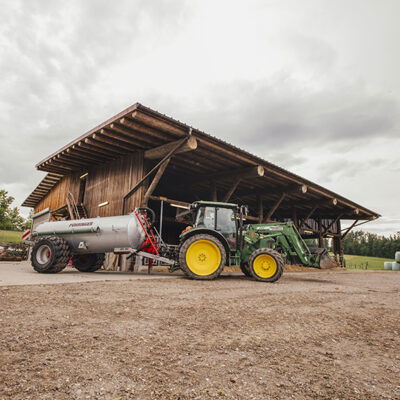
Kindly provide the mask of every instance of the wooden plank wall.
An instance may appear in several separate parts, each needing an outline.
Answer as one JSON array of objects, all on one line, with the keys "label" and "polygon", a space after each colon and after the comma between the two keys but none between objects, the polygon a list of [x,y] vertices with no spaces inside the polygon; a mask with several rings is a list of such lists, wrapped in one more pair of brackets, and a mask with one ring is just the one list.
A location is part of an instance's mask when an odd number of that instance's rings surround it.
[{"label": "wooden plank wall", "polygon": [[62,206],[66,204],[66,197],[69,191],[75,196],[77,196],[79,188],[79,177],[75,176],[78,174],[74,174],[70,176],[66,176],[58,182],[56,186],[52,188],[50,192],[38,203],[34,210],[35,213],[42,211],[48,207],[52,210],[55,210]]},{"label": "wooden plank wall", "polygon": [[[135,184],[143,175],[143,152],[136,152],[131,154],[117,159],[103,165],[89,167],[84,200],[84,204],[87,210],[89,217],[121,215],[122,206],[122,198]],[[65,205],[68,192],[72,193],[77,201],[78,197],[80,181],[79,177],[86,171],[81,171],[65,177],[42,199],[35,208],[35,213],[40,211],[48,207],[53,211]],[[129,211],[135,207],[139,206],[144,195],[145,188],[142,187],[127,201],[127,210]],[[98,207],[99,204],[109,201],[107,205],[102,207]]]},{"label": "wooden plank wall", "polygon": [[[142,178],[143,170],[143,153],[136,152],[118,159],[106,165],[90,168],[86,188],[84,203],[90,217],[120,215],[122,210],[122,197]],[[144,188],[142,187],[128,200],[126,210],[129,211],[135,207],[139,206],[144,194]],[[108,200],[109,204],[99,208],[98,205]]]}]

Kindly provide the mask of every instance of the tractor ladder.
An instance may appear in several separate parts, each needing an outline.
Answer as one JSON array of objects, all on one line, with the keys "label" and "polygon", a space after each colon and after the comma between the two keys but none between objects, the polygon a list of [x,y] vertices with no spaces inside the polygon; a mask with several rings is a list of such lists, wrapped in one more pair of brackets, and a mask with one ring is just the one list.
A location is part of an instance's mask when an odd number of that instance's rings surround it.
[{"label": "tractor ladder", "polygon": [[82,203],[78,204],[77,204],[73,195],[70,191],[67,195],[67,204],[68,210],[70,217],[71,220],[81,219],[88,218],[87,213],[85,208],[83,204]]}]

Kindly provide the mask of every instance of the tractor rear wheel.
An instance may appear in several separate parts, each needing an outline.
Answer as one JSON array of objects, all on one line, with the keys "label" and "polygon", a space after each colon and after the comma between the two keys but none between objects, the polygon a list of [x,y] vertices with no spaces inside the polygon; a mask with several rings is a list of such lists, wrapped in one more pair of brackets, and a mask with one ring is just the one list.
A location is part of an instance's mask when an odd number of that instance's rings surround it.
[{"label": "tractor rear wheel", "polygon": [[243,274],[247,277],[252,277],[252,276],[249,270],[249,266],[247,262],[241,262],[240,264],[240,268]]},{"label": "tractor rear wheel", "polygon": [[199,234],[189,237],[181,246],[179,252],[179,259],[180,267],[189,278],[200,280],[209,280],[214,279],[219,276],[225,266],[226,258],[226,252],[222,243],[214,236],[206,234]]},{"label": "tractor rear wheel", "polygon": [[256,280],[266,282],[274,282],[278,280],[282,275],[284,266],[284,262],[282,257],[279,252],[268,248],[262,248],[257,250],[252,253],[249,259],[249,269],[251,274]]},{"label": "tractor rear wheel", "polygon": [[31,255],[31,262],[34,270],[40,273],[57,273],[65,268],[71,256],[69,247],[67,243],[63,238],[55,236],[45,236],[34,243]]},{"label": "tractor rear wheel", "polygon": [[92,253],[89,254],[74,255],[72,261],[73,265],[78,271],[83,272],[94,272],[101,268],[103,265],[105,257],[105,253]]}]

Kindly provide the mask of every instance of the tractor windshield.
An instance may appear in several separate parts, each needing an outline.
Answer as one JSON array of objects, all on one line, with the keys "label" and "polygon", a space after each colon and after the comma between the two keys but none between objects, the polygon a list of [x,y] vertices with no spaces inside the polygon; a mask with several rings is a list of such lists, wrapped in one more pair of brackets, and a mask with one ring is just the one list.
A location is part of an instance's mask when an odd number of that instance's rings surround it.
[{"label": "tractor windshield", "polygon": [[218,208],[217,211],[217,230],[224,234],[229,234],[236,233],[236,222],[235,215],[233,210],[228,208]]},{"label": "tractor windshield", "polygon": [[216,229],[226,238],[231,249],[236,249],[237,231],[236,222],[236,218],[234,210],[227,208],[217,208],[217,224]]}]

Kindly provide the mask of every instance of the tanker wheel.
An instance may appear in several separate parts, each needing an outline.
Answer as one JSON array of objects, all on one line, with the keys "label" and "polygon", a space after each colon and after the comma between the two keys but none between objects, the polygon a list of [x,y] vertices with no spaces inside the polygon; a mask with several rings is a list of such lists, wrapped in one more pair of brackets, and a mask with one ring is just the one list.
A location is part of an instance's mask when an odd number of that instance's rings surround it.
[{"label": "tanker wheel", "polygon": [[179,252],[179,259],[180,267],[189,278],[200,280],[209,280],[214,279],[219,276],[225,266],[226,256],[226,252],[224,247],[220,241],[212,235],[202,234],[197,234],[187,239],[181,246]]},{"label": "tanker wheel", "polygon": [[59,272],[65,268],[71,256],[70,249],[66,241],[62,238],[55,236],[47,236],[36,241],[33,247],[31,255],[31,262],[34,270],[40,273],[55,273]]},{"label": "tanker wheel", "polygon": [[103,266],[105,258],[105,253],[93,253],[89,254],[73,255],[72,262],[74,267],[81,272],[95,272]]},{"label": "tanker wheel", "polygon": [[280,253],[274,250],[267,248],[262,248],[257,250],[252,253],[249,259],[249,270],[251,274],[256,280],[266,282],[274,282],[280,279],[283,272],[284,264],[283,258]]},{"label": "tanker wheel", "polygon": [[240,268],[243,274],[247,277],[252,277],[252,276],[249,270],[249,266],[247,262],[241,262],[240,264]]}]

